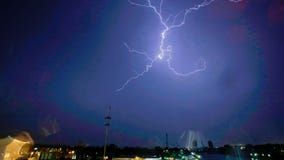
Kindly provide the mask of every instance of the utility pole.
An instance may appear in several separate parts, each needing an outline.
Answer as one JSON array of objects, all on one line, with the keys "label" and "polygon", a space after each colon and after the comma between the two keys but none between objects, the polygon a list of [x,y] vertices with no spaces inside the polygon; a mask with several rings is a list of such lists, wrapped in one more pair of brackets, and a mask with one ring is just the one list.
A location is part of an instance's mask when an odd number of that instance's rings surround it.
[{"label": "utility pole", "polygon": [[104,144],[103,159],[104,160],[108,159],[108,157],[106,157],[106,150],[107,144],[107,140],[109,129],[111,117],[110,113],[111,111],[111,106],[109,106],[108,111],[108,113],[106,117],[105,118],[105,135]]}]

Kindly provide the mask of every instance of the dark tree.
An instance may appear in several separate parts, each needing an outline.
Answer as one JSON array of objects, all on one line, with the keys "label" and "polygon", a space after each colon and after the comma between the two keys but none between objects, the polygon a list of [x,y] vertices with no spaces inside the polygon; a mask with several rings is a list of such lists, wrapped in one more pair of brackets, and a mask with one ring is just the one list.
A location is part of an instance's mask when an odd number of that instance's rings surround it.
[{"label": "dark tree", "polygon": [[213,143],[210,139],[208,142],[208,147],[209,149],[213,149],[214,145],[213,147]]}]

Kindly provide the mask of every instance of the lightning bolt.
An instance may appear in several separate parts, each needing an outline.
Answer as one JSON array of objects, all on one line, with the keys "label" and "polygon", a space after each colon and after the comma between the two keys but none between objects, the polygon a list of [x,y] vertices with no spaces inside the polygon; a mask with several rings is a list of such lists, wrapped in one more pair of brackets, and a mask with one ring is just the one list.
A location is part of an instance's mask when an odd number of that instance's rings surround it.
[{"label": "lightning bolt", "polygon": [[[199,68],[192,71],[183,73],[176,70],[172,64],[172,45],[166,45],[165,42],[170,31],[174,29],[182,27],[186,22],[186,17],[191,13],[200,9],[207,6],[217,0],[205,0],[201,3],[189,8],[182,10],[175,15],[170,15],[166,18],[162,17],[162,12],[163,0],[160,1],[158,6],[153,5],[152,0],[147,0],[143,3],[137,3],[132,0],[128,0],[129,4],[140,7],[148,8],[152,10],[158,18],[160,23],[163,28],[160,34],[159,52],[153,59],[145,52],[139,51],[132,48],[126,43],[123,44],[128,50],[129,53],[132,53],[142,55],[149,62],[145,66],[144,70],[141,73],[135,72],[135,75],[126,80],[121,87],[116,90],[117,93],[122,90],[132,81],[137,79],[141,77],[151,69],[156,61],[165,60],[167,64],[168,69],[172,71],[175,75],[180,76],[184,76],[184,77],[192,75],[196,73],[204,71],[207,67],[205,59],[201,58],[199,60],[200,64]],[[228,0],[228,1],[237,3],[243,0]]]}]

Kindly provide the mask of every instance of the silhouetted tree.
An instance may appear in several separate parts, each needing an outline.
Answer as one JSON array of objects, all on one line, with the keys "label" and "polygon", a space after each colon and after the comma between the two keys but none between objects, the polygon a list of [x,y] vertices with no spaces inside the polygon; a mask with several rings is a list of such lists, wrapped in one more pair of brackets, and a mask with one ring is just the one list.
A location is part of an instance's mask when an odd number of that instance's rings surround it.
[{"label": "silhouetted tree", "polygon": [[209,149],[213,149],[213,143],[210,139],[208,142],[208,147]]}]

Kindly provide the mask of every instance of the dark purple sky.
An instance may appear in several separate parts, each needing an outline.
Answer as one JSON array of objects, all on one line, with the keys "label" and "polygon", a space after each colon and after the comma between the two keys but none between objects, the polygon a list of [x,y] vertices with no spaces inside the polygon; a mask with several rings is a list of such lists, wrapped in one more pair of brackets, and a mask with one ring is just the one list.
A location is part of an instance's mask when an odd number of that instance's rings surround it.
[{"label": "dark purple sky", "polygon": [[[112,117],[109,141],[121,146],[153,146],[165,144],[165,132],[169,134],[169,145],[180,146],[180,137],[184,131],[199,131],[206,141],[210,139],[216,144],[221,145],[228,143],[284,143],[284,84],[284,54],[284,0],[244,0],[238,4],[223,0],[216,0],[211,5],[189,14],[184,26],[169,33],[167,43],[172,44],[174,50],[173,65],[181,72],[190,71],[200,56],[207,61],[207,69],[188,77],[179,77],[172,73],[164,62],[155,63],[152,69],[141,78],[131,82],[125,89],[117,93],[115,92],[127,79],[135,74],[133,70],[142,71],[146,63],[143,57],[130,53],[122,43],[126,42],[135,49],[147,52],[153,58],[158,51],[161,26],[156,15],[151,10],[131,5],[126,1],[95,0],[45,1],[32,0],[28,1],[10,1],[5,4],[1,1],[0,18],[1,22],[0,65],[0,134],[2,138],[23,131],[28,131],[37,143],[53,143],[76,144],[81,141],[91,145],[102,145],[104,134],[104,119],[108,105],[112,106]],[[165,16],[202,2],[198,0],[164,0],[163,12]]]}]

